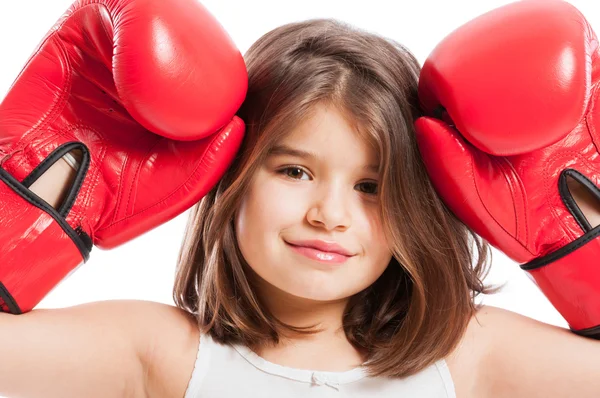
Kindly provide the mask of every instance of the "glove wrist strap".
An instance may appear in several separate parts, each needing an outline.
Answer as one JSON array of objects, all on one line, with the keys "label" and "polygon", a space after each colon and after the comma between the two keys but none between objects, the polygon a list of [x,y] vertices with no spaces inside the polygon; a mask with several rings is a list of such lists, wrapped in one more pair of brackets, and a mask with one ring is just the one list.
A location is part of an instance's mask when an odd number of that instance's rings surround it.
[{"label": "glove wrist strap", "polygon": [[527,271],[544,294],[569,324],[573,332],[600,340],[600,292],[598,288],[600,284],[600,268],[598,254],[600,250],[600,225],[576,240],[556,251],[550,254],[521,265],[522,269]]}]

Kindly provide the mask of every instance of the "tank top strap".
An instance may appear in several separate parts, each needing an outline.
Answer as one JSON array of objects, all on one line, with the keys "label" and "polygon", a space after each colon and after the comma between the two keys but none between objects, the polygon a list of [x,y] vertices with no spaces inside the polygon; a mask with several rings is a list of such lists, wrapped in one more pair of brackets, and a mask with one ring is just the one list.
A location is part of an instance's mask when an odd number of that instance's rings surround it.
[{"label": "tank top strap", "polygon": [[207,373],[210,362],[213,342],[209,335],[201,333],[200,335],[197,354],[191,378],[185,393],[185,398],[194,398],[199,396],[202,383],[204,378]]},{"label": "tank top strap", "polygon": [[435,363],[435,366],[442,380],[444,386],[446,390],[447,398],[456,398],[455,388],[447,362],[443,358]]}]

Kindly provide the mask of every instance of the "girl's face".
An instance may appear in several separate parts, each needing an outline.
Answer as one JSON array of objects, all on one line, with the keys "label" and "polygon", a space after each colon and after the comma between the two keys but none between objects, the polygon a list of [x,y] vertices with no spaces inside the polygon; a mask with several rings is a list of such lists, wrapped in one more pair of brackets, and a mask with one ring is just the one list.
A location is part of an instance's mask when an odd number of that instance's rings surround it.
[{"label": "girl's face", "polygon": [[[376,193],[378,188],[378,160],[375,150],[363,142],[341,114],[335,108],[317,104],[314,114],[287,135],[270,154],[254,175],[249,190],[236,214],[235,226],[239,247],[247,263],[267,284],[291,295],[316,301],[330,301],[346,298],[368,287],[383,273],[392,256],[383,234]],[[333,254],[327,251],[336,249],[326,245],[336,243],[349,255]],[[316,241],[326,246],[320,250],[300,246],[314,246]]]}]

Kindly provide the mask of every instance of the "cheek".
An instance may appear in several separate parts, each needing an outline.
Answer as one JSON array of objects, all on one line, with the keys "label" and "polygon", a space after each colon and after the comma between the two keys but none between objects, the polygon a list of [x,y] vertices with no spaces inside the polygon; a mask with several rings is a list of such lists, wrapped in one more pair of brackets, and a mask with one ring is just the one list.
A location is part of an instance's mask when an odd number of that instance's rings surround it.
[{"label": "cheek", "polygon": [[262,225],[259,221],[257,204],[253,199],[251,195],[247,195],[242,201],[238,210],[235,216],[235,234],[240,251],[247,264],[256,271],[255,265],[263,263],[261,256],[262,248],[261,238],[264,236],[264,231],[262,231]]},{"label": "cheek", "polygon": [[245,198],[245,218],[247,221],[247,227],[264,232],[277,232],[298,222],[299,197],[290,189],[286,189],[271,179],[265,179],[258,181]]},{"label": "cheek", "polygon": [[294,194],[293,190],[287,189],[271,179],[259,177],[252,185],[242,201],[235,220],[236,234],[240,248],[249,264],[263,262],[266,254],[275,252],[273,246],[277,245],[280,234],[287,229],[297,225],[301,217],[299,210],[298,195]]},{"label": "cheek", "polygon": [[374,264],[381,264],[384,269],[391,259],[392,255],[388,242],[386,240],[383,228],[383,224],[378,214],[378,211],[365,212],[365,217],[358,220],[359,225],[357,229],[359,232],[361,240],[363,244]]}]

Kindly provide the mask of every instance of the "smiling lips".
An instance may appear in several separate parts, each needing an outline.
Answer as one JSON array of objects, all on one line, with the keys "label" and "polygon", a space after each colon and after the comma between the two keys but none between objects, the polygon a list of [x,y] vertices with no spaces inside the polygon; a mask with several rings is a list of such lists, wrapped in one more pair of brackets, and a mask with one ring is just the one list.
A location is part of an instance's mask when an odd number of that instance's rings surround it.
[{"label": "smiling lips", "polygon": [[286,242],[293,250],[311,259],[322,262],[332,264],[339,264],[344,262],[355,255],[335,242],[332,243],[319,240],[309,240],[307,241],[302,241]]}]

